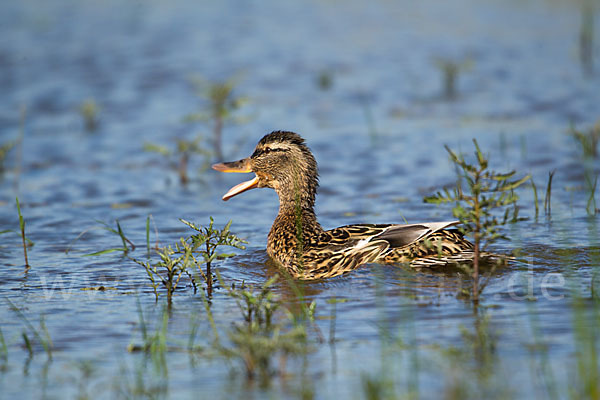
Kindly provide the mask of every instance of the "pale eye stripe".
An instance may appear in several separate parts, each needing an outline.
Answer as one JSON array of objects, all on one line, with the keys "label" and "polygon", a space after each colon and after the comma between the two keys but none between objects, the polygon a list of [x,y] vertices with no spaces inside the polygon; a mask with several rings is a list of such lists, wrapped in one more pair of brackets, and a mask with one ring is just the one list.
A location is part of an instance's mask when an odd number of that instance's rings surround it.
[{"label": "pale eye stripe", "polygon": [[270,149],[272,151],[282,151],[289,150],[290,148],[290,146],[286,144],[282,143],[270,143],[266,148],[266,149]]},{"label": "pale eye stripe", "polygon": [[271,152],[282,152],[287,151],[290,149],[286,147],[263,147],[265,148],[254,150],[256,151],[252,154],[251,158],[254,158],[261,155],[270,153]]}]

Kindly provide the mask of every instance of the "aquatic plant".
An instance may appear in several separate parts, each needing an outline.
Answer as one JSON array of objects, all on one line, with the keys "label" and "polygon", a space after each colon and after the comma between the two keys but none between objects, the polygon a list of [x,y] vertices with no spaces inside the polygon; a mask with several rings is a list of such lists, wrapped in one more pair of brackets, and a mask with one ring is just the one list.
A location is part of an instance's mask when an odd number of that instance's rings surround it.
[{"label": "aquatic plant", "polygon": [[83,120],[85,128],[88,132],[92,132],[96,130],[98,126],[99,122],[98,115],[99,111],[99,107],[95,101],[95,100],[90,98],[83,101],[80,105],[78,109],[81,116]]},{"label": "aquatic plant", "polygon": [[180,182],[185,185],[190,181],[188,170],[189,161],[192,155],[199,155],[203,157],[203,161],[201,170],[207,170],[210,164],[211,152],[206,149],[202,144],[203,140],[202,136],[199,135],[191,140],[181,139],[177,139],[176,142],[175,149],[172,150],[165,146],[151,143],[144,143],[144,150],[157,153],[165,157],[168,161],[170,166],[178,171]]},{"label": "aquatic plant", "polygon": [[[464,156],[455,153],[449,147],[445,146],[452,162],[457,168],[458,179],[456,187],[451,191],[447,189],[434,195],[425,197],[424,202],[439,204],[444,203],[456,203],[452,210],[454,216],[460,220],[461,224],[458,229],[465,234],[474,236],[474,255],[472,267],[464,266],[469,269],[473,283],[471,296],[474,303],[478,303],[479,295],[484,286],[479,286],[479,261],[480,255],[491,242],[504,237],[499,230],[499,226],[519,220],[517,203],[518,195],[513,191],[529,179],[529,174],[517,180],[511,180],[517,172],[499,173],[488,170],[488,161],[482,153],[476,140],[474,140],[476,164],[471,164],[465,160]],[[494,209],[504,210],[503,217],[499,219]]]},{"label": "aquatic plant", "polygon": [[552,182],[553,178],[556,171],[554,170],[549,172],[548,182],[546,188],[546,192],[544,200],[544,210],[546,215],[550,216],[551,214],[551,202]]},{"label": "aquatic plant", "polygon": [[144,261],[132,258],[133,261],[145,268],[156,298],[158,299],[158,288],[163,285],[167,290],[168,303],[171,304],[173,293],[176,289],[182,276],[186,275],[190,280],[195,290],[197,290],[197,284],[193,274],[196,269],[207,285],[207,292],[210,297],[213,287],[213,278],[212,263],[216,260],[230,257],[235,254],[218,252],[220,247],[227,246],[243,249],[246,242],[230,232],[231,221],[222,229],[215,228],[212,216],[209,225],[204,227],[196,225],[183,219],[179,220],[197,232],[186,238],[181,238],[172,245],[166,246],[155,250],[160,260],[153,263],[149,260]]},{"label": "aquatic plant", "polygon": [[28,256],[27,249],[28,246],[33,246],[33,242],[26,237],[25,232],[25,221],[22,215],[19,200],[17,196],[16,200],[16,204],[19,220],[20,231],[22,240],[22,244],[23,248],[25,265],[27,271],[30,267],[28,260]]},{"label": "aquatic plant", "polygon": [[[209,226],[202,227],[181,219],[182,222],[197,232],[189,237],[189,242],[191,251],[201,256],[201,258],[193,258],[194,263],[207,285],[207,290],[210,297],[213,285],[212,262],[218,259],[223,259],[231,257],[236,253],[220,253],[216,251],[221,247],[226,246],[242,249],[246,249],[243,244],[247,243],[245,240],[241,239],[234,234],[230,232],[232,221],[228,222],[223,229],[218,229],[214,228],[214,221],[211,216]],[[205,271],[202,271],[202,264],[205,264]]]},{"label": "aquatic plant", "polygon": [[571,125],[568,132],[581,146],[584,158],[598,158],[598,144],[600,141],[600,119],[595,125],[589,128],[584,130],[580,130],[576,129],[574,125]]},{"label": "aquatic plant", "polygon": [[533,177],[531,177],[531,184],[533,192],[534,200],[535,212],[535,216],[536,220],[537,220],[539,213],[539,202],[537,188],[533,179]]},{"label": "aquatic plant", "polygon": [[226,122],[239,122],[240,118],[234,118],[234,113],[248,100],[245,97],[235,96],[235,87],[238,79],[232,78],[219,82],[207,82],[201,79],[195,78],[193,82],[196,92],[203,101],[208,103],[206,108],[186,116],[185,121],[192,122],[204,121],[212,123],[212,139],[215,159],[223,160],[222,142],[223,128]]},{"label": "aquatic plant", "polygon": [[236,80],[231,78],[223,82],[214,82],[210,83],[200,79],[194,79],[193,83],[197,93],[205,105],[201,110],[187,115],[183,120],[187,122],[205,122],[212,123],[212,147],[204,144],[205,139],[203,135],[197,134],[191,139],[176,138],[174,150],[167,146],[151,143],[144,143],[144,150],[157,153],[165,157],[171,166],[178,171],[181,184],[189,183],[188,165],[193,154],[203,157],[201,171],[208,169],[212,158],[223,159],[222,143],[223,129],[226,122],[241,122],[245,119],[234,116],[235,112],[248,100],[244,97],[239,97],[234,95]]},{"label": "aquatic plant", "polygon": [[471,66],[471,62],[469,59],[461,61],[457,61],[449,58],[436,58],[434,61],[442,75],[442,82],[443,88],[442,93],[442,97],[447,100],[454,100],[457,96],[457,90],[456,88],[458,79],[460,72],[468,70]]},{"label": "aquatic plant", "polygon": [[[136,259],[131,260],[144,267],[146,271],[155,295],[157,301],[159,296],[158,290],[163,285],[167,291],[167,300],[170,305],[172,302],[172,294],[176,289],[182,276],[187,270],[187,264],[189,261],[190,254],[185,252],[185,248],[176,243],[175,248],[168,246],[156,250],[156,254],[159,256],[160,260],[152,264],[148,261],[143,261]],[[181,239],[181,243],[185,246],[186,243],[184,239]]]}]

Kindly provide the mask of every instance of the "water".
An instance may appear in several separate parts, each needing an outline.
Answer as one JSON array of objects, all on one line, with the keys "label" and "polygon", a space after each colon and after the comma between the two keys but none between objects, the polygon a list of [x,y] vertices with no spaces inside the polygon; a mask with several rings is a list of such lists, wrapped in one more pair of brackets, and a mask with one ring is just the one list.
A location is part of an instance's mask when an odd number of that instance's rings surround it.
[{"label": "water", "polygon": [[[14,197],[19,196],[29,238],[36,244],[28,250],[31,270],[25,274],[20,235],[5,232],[0,249],[0,320],[9,355],[0,373],[0,396],[4,398],[124,397],[139,380],[159,397],[298,397],[306,387],[318,398],[362,398],[365,376],[391,379],[398,393],[417,392],[426,398],[449,392],[457,373],[444,351],[465,345],[463,329],[472,332],[481,323],[469,303],[456,296],[467,280],[455,271],[434,273],[373,265],[325,282],[305,285],[306,298],[317,303],[315,325],[309,334],[313,349],[304,360],[288,360],[286,378],[276,378],[269,388],[247,383],[240,363],[231,365],[218,358],[167,353],[167,376],[142,354],[125,352],[129,343],[141,343],[140,308],[152,333],[162,320],[163,298],[156,304],[144,270],[117,252],[90,258],[84,254],[120,246],[120,238],[99,227],[118,219],[126,234],[137,247],[132,256],[144,257],[146,216],[152,215],[152,240],[167,245],[190,233],[178,218],[206,224],[210,215],[220,227],[233,218],[232,231],[249,242],[246,250],[217,265],[226,282],[261,284],[275,271],[266,265],[265,238],[278,209],[274,192],[254,189],[223,204],[219,197],[244,177],[197,171],[203,159],[191,158],[191,183],[181,186],[176,172],[162,156],[142,150],[148,142],[174,147],[175,139],[210,134],[210,125],[184,123],[185,116],[206,106],[190,84],[192,76],[211,81],[237,76],[236,94],[249,100],[235,115],[244,121],[225,123],[225,151],[227,159],[246,157],[263,134],[280,128],[302,133],[319,162],[321,178],[316,212],[326,229],[357,222],[392,223],[448,220],[451,208],[424,204],[421,199],[455,180],[444,146],[469,153],[476,137],[495,169],[532,173],[542,200],[549,171],[554,170],[551,217],[534,218],[533,195],[529,188],[521,191],[521,215],[529,219],[505,230],[511,241],[494,245],[501,252],[521,248],[523,256],[515,265],[494,272],[482,297],[495,342],[494,377],[483,385],[493,396],[528,397],[545,394],[531,347],[542,343],[560,395],[564,395],[570,378],[563,365],[575,368],[578,340],[572,299],[574,291],[590,298],[594,272],[598,265],[598,219],[585,213],[589,194],[584,174],[599,174],[599,162],[583,161],[577,143],[565,133],[572,122],[581,128],[591,126],[600,116],[598,74],[585,77],[577,57],[580,13],[577,3],[456,0],[447,4],[378,1],[367,6],[357,1],[261,2],[135,2],[58,0],[51,2],[20,1],[1,5],[0,74],[1,83],[0,144],[18,138],[21,107],[25,107],[24,141],[9,154],[0,182],[0,230],[19,230]],[[187,286],[176,293],[167,336],[175,343],[187,341],[192,324],[199,323],[196,343],[206,346],[212,334],[200,296]],[[16,305],[37,329],[43,315],[54,349],[50,362],[37,342],[31,359],[20,336],[27,326],[8,305]],[[222,288],[215,292],[211,308],[221,334],[241,319],[235,303]],[[461,64],[453,102],[444,98],[440,59]],[[87,133],[78,108],[88,98],[98,104],[98,130]],[[287,284],[279,282],[274,289],[290,308],[297,302]],[[322,73],[332,78],[332,88],[323,91],[317,83]],[[335,340],[328,344],[333,320]],[[106,291],[82,290],[102,286]]]}]

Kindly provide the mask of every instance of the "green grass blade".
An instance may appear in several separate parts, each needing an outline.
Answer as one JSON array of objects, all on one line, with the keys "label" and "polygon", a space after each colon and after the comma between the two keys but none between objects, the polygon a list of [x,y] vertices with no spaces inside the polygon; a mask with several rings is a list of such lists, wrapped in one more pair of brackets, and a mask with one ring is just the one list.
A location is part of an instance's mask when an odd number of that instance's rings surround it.
[{"label": "green grass blade", "polygon": [[129,250],[126,248],[110,248],[112,249],[101,250],[101,251],[85,254],[82,256],[86,257],[93,256],[97,256],[107,254],[114,252],[126,252]]},{"label": "green grass blade", "polygon": [[539,214],[539,204],[538,197],[537,188],[534,182],[533,178],[531,178],[531,183],[533,191],[535,208],[535,217],[537,218]]},{"label": "green grass blade", "polygon": [[148,215],[146,221],[146,238],[147,252],[150,253],[150,215]]}]

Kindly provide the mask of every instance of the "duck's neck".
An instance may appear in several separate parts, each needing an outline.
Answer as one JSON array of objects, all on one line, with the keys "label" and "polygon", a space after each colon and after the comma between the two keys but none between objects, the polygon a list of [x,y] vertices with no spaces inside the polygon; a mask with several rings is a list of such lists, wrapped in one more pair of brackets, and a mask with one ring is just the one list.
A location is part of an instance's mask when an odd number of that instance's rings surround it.
[{"label": "duck's neck", "polygon": [[[280,203],[279,212],[275,220],[274,225],[277,224],[280,226],[285,225],[288,232],[293,233],[298,238],[307,239],[323,232],[323,229],[317,219],[313,206],[305,203],[289,204]],[[306,240],[303,241],[307,244]]]},{"label": "duck's neck", "polygon": [[[292,225],[297,237],[303,237],[320,234],[323,230],[318,221],[314,209],[316,190],[316,185],[307,184],[301,185],[289,185],[293,187],[276,190],[279,197],[280,205],[279,212],[275,222],[281,222],[286,221],[287,225]],[[288,228],[291,230],[292,226]]]},{"label": "duck's neck", "polygon": [[303,253],[306,246],[315,241],[323,231],[323,229],[317,220],[314,210],[315,190],[276,190],[279,196],[280,203],[279,212],[274,222],[268,237],[268,253],[275,259],[284,265],[296,264],[293,261],[298,255]]}]

